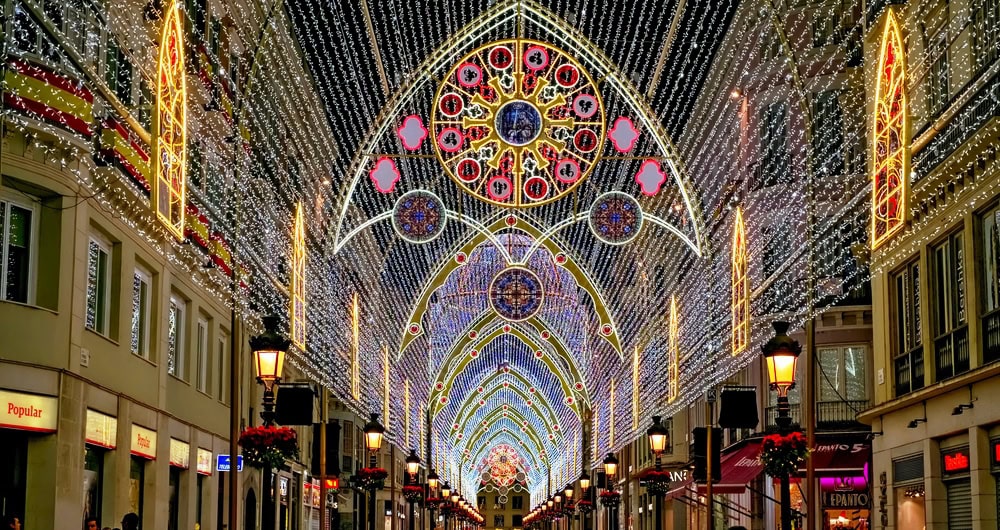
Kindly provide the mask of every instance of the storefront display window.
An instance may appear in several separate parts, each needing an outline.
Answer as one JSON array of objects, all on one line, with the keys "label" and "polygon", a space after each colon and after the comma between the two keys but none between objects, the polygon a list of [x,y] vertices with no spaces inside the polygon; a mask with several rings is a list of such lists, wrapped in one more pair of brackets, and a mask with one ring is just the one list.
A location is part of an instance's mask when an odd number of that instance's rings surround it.
[{"label": "storefront display window", "polygon": [[178,530],[179,518],[179,501],[180,469],[174,467],[170,467],[169,472],[169,497],[168,530]]},{"label": "storefront display window", "polygon": [[100,521],[103,488],[104,462],[105,451],[87,444],[85,448],[85,454],[83,478],[83,495],[84,518],[95,517]]},{"label": "storefront display window", "polygon": [[16,431],[0,429],[0,508],[4,514],[24,514],[25,510],[27,467],[27,436]]},{"label": "storefront display window", "polygon": [[129,493],[130,511],[139,515],[141,522],[143,519],[144,489],[146,461],[136,456],[132,456],[130,464],[129,487]]}]

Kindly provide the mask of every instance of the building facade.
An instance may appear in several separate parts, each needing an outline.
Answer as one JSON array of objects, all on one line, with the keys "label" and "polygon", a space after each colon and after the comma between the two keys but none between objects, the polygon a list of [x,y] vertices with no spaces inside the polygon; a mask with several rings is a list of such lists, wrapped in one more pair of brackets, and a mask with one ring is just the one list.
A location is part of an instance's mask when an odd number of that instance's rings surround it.
[{"label": "building facade", "polygon": [[[890,149],[871,152],[875,182],[899,167],[903,172],[900,215],[876,227],[872,266],[875,360],[875,402],[862,416],[876,434],[872,470],[877,528],[997,528],[997,467],[998,411],[988,403],[997,391],[996,247],[997,169],[996,159],[998,103],[998,3],[989,1],[870,3],[865,41],[869,115],[876,117],[869,135],[874,150],[887,133],[899,138],[899,157]],[[887,108],[900,110],[902,119],[880,122]],[[875,195],[893,197],[894,183],[890,179]],[[901,86],[902,93],[884,90],[885,86]]]}]

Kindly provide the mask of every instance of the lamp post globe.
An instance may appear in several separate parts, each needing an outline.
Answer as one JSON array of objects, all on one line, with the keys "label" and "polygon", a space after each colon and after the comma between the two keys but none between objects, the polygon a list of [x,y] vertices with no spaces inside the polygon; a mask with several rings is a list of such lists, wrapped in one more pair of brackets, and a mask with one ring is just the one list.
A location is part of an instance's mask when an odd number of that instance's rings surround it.
[{"label": "lamp post globe", "polygon": [[[791,425],[790,409],[787,392],[795,386],[796,371],[798,358],[801,353],[801,345],[796,341],[787,335],[789,323],[781,321],[772,322],[775,334],[762,348],[762,354],[768,374],[771,389],[777,392],[777,415],[775,421],[781,435],[787,434]],[[790,483],[788,474],[780,475],[781,525],[781,530],[791,530],[792,526]]]},{"label": "lamp post globe", "polygon": [[372,454],[377,453],[380,449],[383,441],[385,429],[379,422],[377,413],[372,413],[369,420],[365,425],[363,430],[365,435],[365,442],[367,450]]},{"label": "lamp post globe", "polygon": [[[610,480],[617,475],[617,470],[619,462],[615,455],[609,452],[605,459],[603,461],[604,470],[609,480]],[[613,487],[609,489],[614,489]]]},{"label": "lamp post globe", "polygon": [[591,479],[589,474],[585,470],[581,475],[579,479],[581,489],[583,492],[587,492],[591,484]]},{"label": "lamp post globe", "polygon": [[410,478],[411,482],[415,480],[420,467],[421,462],[415,451],[411,449],[410,454],[405,458],[406,468],[407,472]]}]

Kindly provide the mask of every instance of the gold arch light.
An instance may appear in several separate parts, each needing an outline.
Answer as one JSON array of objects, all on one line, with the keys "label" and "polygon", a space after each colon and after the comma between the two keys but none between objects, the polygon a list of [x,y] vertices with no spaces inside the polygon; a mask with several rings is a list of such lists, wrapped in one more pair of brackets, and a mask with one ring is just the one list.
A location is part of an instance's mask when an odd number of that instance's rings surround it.
[{"label": "gold arch light", "polygon": [[882,39],[877,72],[873,127],[872,204],[872,226],[871,247],[875,249],[904,227],[908,189],[907,182],[909,169],[907,101],[905,91],[905,50],[901,33],[893,13],[889,10]]},{"label": "gold arch light", "polygon": [[742,209],[737,207],[733,231],[732,250],[731,290],[732,294],[731,310],[732,344],[732,355],[736,355],[746,350],[749,342],[749,323],[750,319],[749,300],[748,254],[746,242],[746,233]]},{"label": "gold arch light", "polygon": [[306,260],[305,239],[305,231],[302,204],[297,205],[294,229],[291,275],[292,282],[291,291],[292,296],[291,313],[291,320],[292,342],[301,350],[305,350],[306,344],[306,325],[305,264]]},{"label": "gold arch light", "polygon": [[186,82],[185,76],[183,28],[179,4],[173,2],[167,10],[162,32],[158,58],[157,103],[154,128],[155,132],[155,182],[152,188],[152,201],[157,217],[176,238],[183,239],[186,202]]}]

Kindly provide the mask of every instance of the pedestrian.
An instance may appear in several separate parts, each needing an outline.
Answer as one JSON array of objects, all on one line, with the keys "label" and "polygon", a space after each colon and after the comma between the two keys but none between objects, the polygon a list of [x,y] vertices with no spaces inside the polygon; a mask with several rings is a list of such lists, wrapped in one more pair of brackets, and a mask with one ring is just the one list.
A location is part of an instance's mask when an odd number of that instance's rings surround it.
[{"label": "pedestrian", "polygon": [[138,530],[140,521],[139,520],[139,516],[133,512],[131,512],[126,514],[123,518],[121,522],[121,530]]},{"label": "pedestrian", "polygon": [[99,527],[97,518],[92,516],[85,518],[84,530],[99,530]]},{"label": "pedestrian", "polygon": [[16,516],[10,514],[5,516],[3,520],[3,530],[21,530],[21,523],[20,519]]}]

